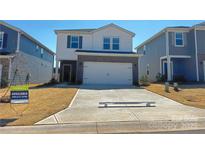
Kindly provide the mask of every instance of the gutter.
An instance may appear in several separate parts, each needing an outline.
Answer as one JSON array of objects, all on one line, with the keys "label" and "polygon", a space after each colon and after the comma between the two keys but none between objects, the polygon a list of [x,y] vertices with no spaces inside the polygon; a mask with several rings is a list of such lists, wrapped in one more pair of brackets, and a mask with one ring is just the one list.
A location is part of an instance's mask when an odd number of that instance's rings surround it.
[{"label": "gutter", "polygon": [[95,53],[81,52],[76,52],[77,55],[83,55],[98,56],[116,56],[121,57],[119,56],[124,57],[140,57],[144,55],[141,54],[119,54],[121,53],[117,54],[119,53],[114,54],[106,53]]},{"label": "gutter", "polygon": [[197,81],[199,81],[199,76],[198,63],[198,49],[197,38],[196,27],[194,27],[194,32],[195,46],[195,56],[196,60],[195,58],[196,62],[196,73]]}]

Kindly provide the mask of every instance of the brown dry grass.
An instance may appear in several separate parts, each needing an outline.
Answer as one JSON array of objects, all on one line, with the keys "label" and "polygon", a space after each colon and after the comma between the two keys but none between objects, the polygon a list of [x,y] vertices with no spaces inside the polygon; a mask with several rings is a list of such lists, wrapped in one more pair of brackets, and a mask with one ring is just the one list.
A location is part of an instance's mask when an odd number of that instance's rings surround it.
[{"label": "brown dry grass", "polygon": [[[69,88],[43,87],[38,87],[40,88],[34,87],[37,85],[32,85],[33,88],[29,90],[30,95],[29,93],[30,100],[28,105],[11,105],[7,103],[0,103],[0,123],[5,122],[5,125],[32,125],[37,122],[57,112],[62,110],[67,107],[68,107],[72,99],[76,93],[77,92],[77,88]],[[0,92],[1,97],[2,95],[6,89],[1,89]],[[22,117],[21,114],[22,110],[23,111],[24,111]]]},{"label": "brown dry grass", "polygon": [[168,93],[164,91],[164,85],[162,84],[151,84],[150,86],[146,87],[146,89],[153,92],[166,97],[183,104],[186,105],[204,109],[205,107],[205,85],[184,85],[178,86],[182,89],[178,92],[174,91],[174,90],[171,86],[170,91],[169,93]]}]

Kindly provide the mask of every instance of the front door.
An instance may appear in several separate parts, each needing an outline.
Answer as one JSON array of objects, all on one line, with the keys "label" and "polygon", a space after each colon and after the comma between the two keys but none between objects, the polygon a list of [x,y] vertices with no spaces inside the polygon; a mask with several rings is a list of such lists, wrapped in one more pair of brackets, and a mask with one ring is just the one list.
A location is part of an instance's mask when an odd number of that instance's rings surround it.
[{"label": "front door", "polygon": [[[168,74],[168,70],[167,66],[168,68],[167,61],[163,61],[163,70],[162,74],[164,75],[166,80],[167,80]],[[170,73],[171,77],[171,80],[173,80],[173,63],[171,60],[170,65],[170,69],[171,73],[170,71],[171,75]]]},{"label": "front door", "polygon": [[65,64],[63,65],[63,69],[62,78],[63,82],[71,82],[71,77],[72,69],[70,64]]},{"label": "front door", "polygon": [[167,79],[167,73],[168,75],[167,66],[167,62],[165,61],[163,61],[163,76],[164,74],[166,81]]}]

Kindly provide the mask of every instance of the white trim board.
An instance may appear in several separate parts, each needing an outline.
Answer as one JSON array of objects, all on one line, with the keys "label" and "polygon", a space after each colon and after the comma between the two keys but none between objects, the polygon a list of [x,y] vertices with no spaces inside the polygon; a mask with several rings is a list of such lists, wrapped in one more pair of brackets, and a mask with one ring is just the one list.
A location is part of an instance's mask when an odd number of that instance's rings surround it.
[{"label": "white trim board", "polygon": [[[191,58],[191,56],[185,55],[171,55],[168,57],[172,58]],[[160,60],[168,58],[166,57],[168,56],[162,56],[164,57],[160,57]]]},{"label": "white trim board", "polygon": [[113,53],[109,54],[111,53],[93,53],[83,52],[79,52],[75,54],[79,55],[83,55],[98,56],[110,56],[114,57],[112,56],[121,57],[140,57],[144,55],[138,54],[121,54],[115,53],[117,54]]}]

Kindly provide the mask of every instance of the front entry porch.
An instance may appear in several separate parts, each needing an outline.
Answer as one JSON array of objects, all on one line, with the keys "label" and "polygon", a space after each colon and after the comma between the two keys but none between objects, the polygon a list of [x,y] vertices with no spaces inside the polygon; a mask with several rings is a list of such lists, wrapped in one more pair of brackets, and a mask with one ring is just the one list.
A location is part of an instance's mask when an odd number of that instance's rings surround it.
[{"label": "front entry porch", "polygon": [[[56,64],[57,67],[56,67],[57,69],[55,69],[60,71],[56,71],[57,80],[61,82],[75,83],[76,81],[76,66],[77,62],[76,61],[66,60],[62,60],[55,62],[59,64]],[[59,67],[60,65],[60,69],[57,68]]]},{"label": "front entry porch", "polygon": [[166,57],[161,58],[160,61],[161,64],[160,65],[161,67],[160,72],[164,77],[166,81],[174,81],[179,82],[192,81],[196,81],[196,78],[195,65],[191,65],[189,64],[193,64],[189,61],[194,60],[190,58],[192,57],[186,56],[169,56],[168,58]]}]

